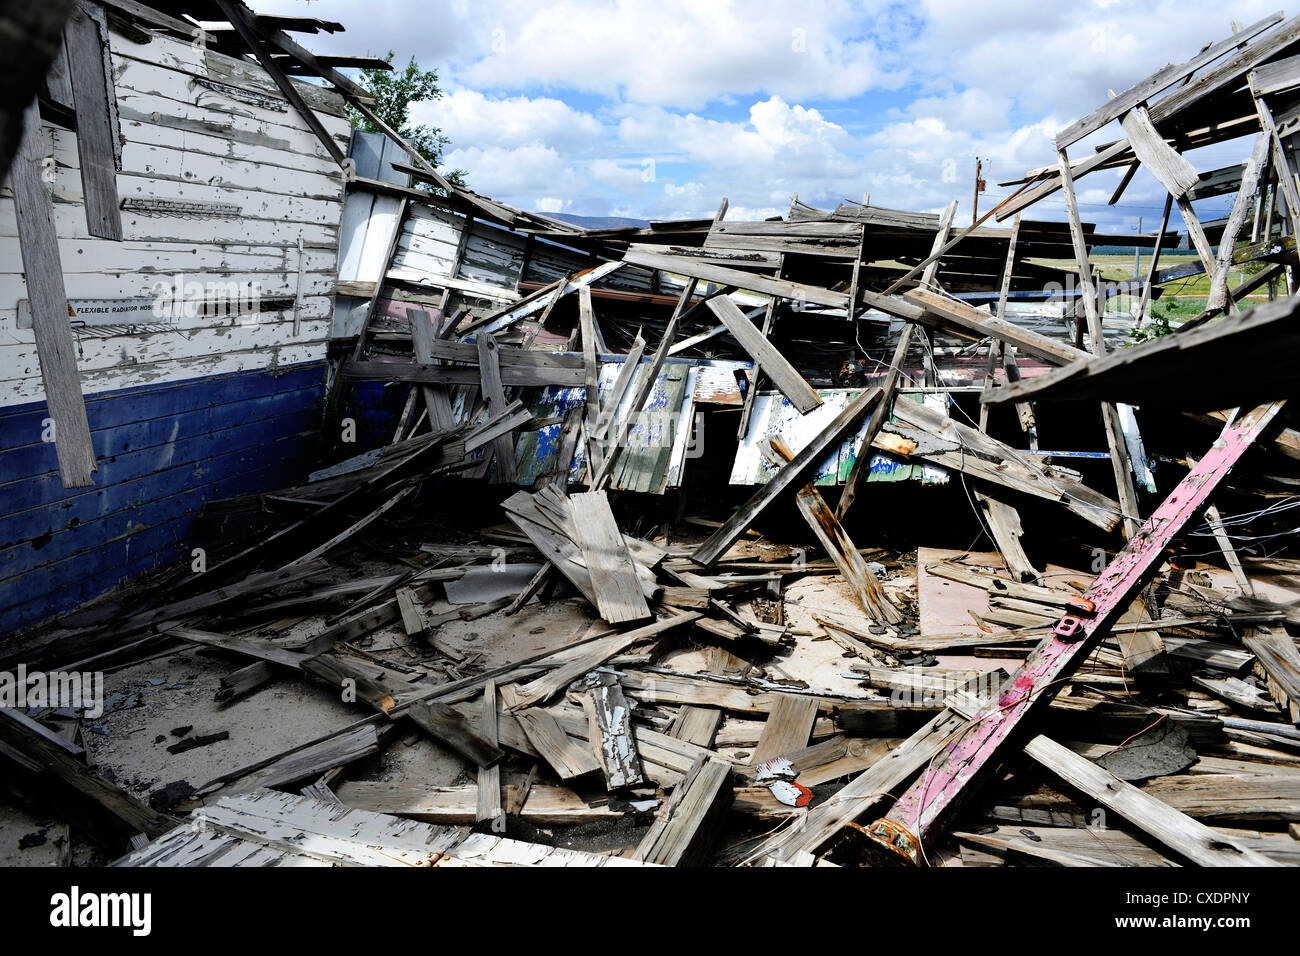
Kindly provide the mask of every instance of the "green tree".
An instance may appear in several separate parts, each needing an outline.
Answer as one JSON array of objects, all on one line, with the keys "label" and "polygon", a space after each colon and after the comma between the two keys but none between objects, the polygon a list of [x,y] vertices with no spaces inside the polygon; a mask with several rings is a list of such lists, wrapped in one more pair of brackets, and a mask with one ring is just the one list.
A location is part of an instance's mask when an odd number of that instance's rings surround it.
[{"label": "green tree", "polygon": [[[450,181],[459,186],[466,186],[465,170],[442,170],[442,155],[451,143],[440,128],[427,125],[411,126],[410,109],[413,103],[439,99],[444,95],[438,83],[437,70],[422,70],[412,56],[404,70],[385,70],[377,68],[363,68],[357,82],[375,97],[376,102],[371,108],[376,115],[409,142],[432,165]],[[371,132],[383,132],[362,114],[349,106],[349,117],[355,128]],[[396,53],[391,49],[383,59],[391,64]],[[420,184],[435,192],[437,187]]]}]

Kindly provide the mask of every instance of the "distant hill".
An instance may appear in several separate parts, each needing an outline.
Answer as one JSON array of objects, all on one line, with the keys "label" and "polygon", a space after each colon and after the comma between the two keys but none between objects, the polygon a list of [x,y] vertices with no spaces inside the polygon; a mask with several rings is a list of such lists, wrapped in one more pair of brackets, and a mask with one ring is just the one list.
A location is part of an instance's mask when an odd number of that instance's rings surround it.
[{"label": "distant hill", "polygon": [[620,217],[601,217],[585,216],[562,213],[554,213],[550,217],[590,229],[640,228],[650,226],[649,221],[645,220]]}]

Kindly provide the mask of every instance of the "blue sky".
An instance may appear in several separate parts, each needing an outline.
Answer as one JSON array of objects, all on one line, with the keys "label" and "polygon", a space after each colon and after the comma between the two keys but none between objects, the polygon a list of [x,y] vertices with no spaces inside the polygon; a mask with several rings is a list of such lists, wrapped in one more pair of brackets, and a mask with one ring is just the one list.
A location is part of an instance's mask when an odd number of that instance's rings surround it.
[{"label": "blue sky", "polygon": [[[969,221],[975,158],[985,159],[985,207],[1010,191],[995,184],[1056,160],[1051,141],[1056,131],[1168,62],[1182,61],[1231,32],[1230,18],[1247,25],[1274,11],[1273,1],[1239,0],[1229,6],[1208,0],[1079,0],[1070,4],[1051,0],[929,0],[914,3],[765,0],[702,2],[607,0],[417,2],[413,0],[264,0],[252,3],[257,12],[307,15],[344,23],[347,33],[303,37],[304,45],[317,52],[360,54],[395,49],[399,63],[414,55],[423,67],[439,69],[446,97],[415,107],[417,120],[442,127],[453,143],[447,165],[465,169],[473,189],[537,211],[659,219],[710,215],[726,195],[733,219],[785,214],[793,194],[815,206],[832,207],[846,196],[889,207],[933,211],[956,198],[959,222]],[[1119,174],[1106,171],[1079,182],[1083,218],[1112,231],[1153,230],[1165,195],[1144,172],[1135,178],[1118,206],[1106,206]],[[1244,160],[1251,142],[1242,140],[1188,154],[1201,171]],[[1075,157],[1121,135],[1114,123],[1070,150]],[[1034,218],[1063,219],[1058,199],[1033,208]],[[1229,200],[1202,203],[1202,218],[1219,216]]]}]

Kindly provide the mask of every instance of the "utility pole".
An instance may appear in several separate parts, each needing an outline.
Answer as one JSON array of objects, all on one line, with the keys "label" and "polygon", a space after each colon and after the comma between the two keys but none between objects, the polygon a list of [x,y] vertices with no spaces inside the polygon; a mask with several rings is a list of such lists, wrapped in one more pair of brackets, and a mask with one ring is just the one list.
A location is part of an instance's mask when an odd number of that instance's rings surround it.
[{"label": "utility pole", "polygon": [[978,206],[979,194],[985,190],[986,186],[985,180],[981,179],[982,161],[979,157],[976,157],[975,184],[974,199],[972,209],[972,226],[978,221]]},{"label": "utility pole", "polygon": [[[1137,279],[1141,277],[1140,266],[1140,246],[1135,246],[1135,263],[1134,278]],[[1138,217],[1137,233],[1140,235],[1142,231],[1142,216]]]}]

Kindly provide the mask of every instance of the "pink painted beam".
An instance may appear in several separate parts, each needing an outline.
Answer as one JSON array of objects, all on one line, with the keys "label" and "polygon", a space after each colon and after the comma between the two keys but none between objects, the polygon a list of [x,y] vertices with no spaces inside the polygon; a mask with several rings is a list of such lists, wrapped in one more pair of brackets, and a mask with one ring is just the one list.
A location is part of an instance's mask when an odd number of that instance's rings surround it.
[{"label": "pink painted beam", "polygon": [[1046,706],[1068,678],[1102,638],[1163,562],[1169,543],[1206,508],[1209,497],[1246,450],[1281,409],[1282,401],[1258,407],[1226,428],[1216,442],[1092,584],[1084,597],[1094,605],[1093,614],[1067,615],[1007,681],[996,700],[988,702],[951,738],[934,762],[884,817],[865,829],[872,839],[917,864],[924,846],[942,833],[978,773],[992,764],[1001,747],[1032,711]]}]

